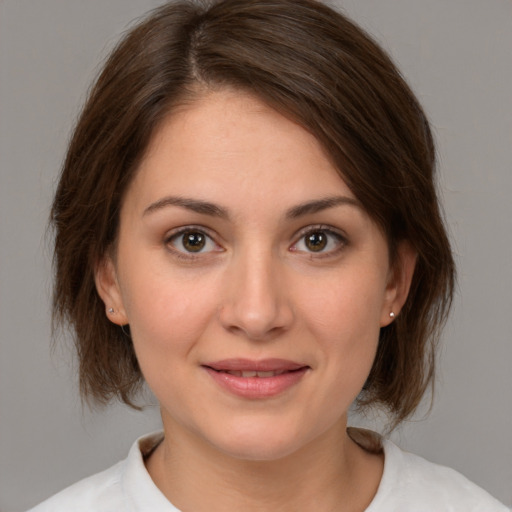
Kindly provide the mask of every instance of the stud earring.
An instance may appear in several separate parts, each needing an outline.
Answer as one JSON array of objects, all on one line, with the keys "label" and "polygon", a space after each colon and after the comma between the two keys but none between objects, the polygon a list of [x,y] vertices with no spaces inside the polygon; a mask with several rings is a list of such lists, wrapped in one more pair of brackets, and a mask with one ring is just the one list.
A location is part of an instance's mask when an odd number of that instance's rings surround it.
[{"label": "stud earring", "polygon": [[390,312],[389,315],[392,319],[393,318],[395,317],[395,313],[394,312]]},{"label": "stud earring", "polygon": [[108,313],[111,314],[115,313],[114,312],[114,310],[112,307],[108,309]]}]

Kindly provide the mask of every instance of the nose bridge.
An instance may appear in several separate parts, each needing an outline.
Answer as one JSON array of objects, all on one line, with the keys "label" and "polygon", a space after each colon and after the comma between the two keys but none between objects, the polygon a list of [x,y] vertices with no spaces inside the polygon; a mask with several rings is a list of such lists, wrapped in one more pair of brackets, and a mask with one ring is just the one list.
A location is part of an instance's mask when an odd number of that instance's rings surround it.
[{"label": "nose bridge", "polygon": [[225,327],[232,331],[243,332],[249,339],[263,339],[286,329],[292,320],[292,311],[283,284],[283,271],[280,260],[273,252],[271,248],[260,248],[248,247],[234,256],[228,279],[227,288],[228,292],[221,310],[221,319]]}]

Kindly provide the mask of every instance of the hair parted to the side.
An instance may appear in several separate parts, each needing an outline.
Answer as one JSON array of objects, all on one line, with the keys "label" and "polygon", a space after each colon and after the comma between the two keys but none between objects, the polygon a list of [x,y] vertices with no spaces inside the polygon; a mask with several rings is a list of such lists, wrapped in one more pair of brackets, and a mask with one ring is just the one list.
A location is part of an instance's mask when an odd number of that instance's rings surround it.
[{"label": "hair parted to the side", "polygon": [[348,186],[387,237],[393,262],[398,242],[407,241],[419,255],[407,303],[392,324],[382,329],[376,359],[359,401],[362,406],[385,405],[397,425],[414,411],[434,375],[436,344],[451,305],[455,275],[454,264],[436,193],[434,146],[429,124],[418,102],[385,52],[351,21],[316,0],[225,0],[208,2],[178,1],[159,7],[124,37],[107,61],[88,98],[71,140],[52,208],[52,220],[55,231],[55,256],[54,320],[57,326],[70,324],[74,331],[80,366],[80,387],[83,396],[104,403],[115,397],[131,405],[143,380],[130,339],[105,317],[105,307],[95,290],[94,269],[109,251],[115,251],[121,201],[141,161],[153,133],[165,117],[172,114],[173,107],[206,91],[226,87],[247,90],[309,131],[320,141]]}]

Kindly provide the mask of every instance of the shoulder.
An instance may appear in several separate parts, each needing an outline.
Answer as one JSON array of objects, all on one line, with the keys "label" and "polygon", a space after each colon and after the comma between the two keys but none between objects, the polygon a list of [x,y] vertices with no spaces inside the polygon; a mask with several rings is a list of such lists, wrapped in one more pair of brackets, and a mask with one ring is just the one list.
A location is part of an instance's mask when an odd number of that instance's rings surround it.
[{"label": "shoulder", "polygon": [[140,438],[133,444],[127,458],[106,470],[84,479],[72,485],[33,508],[27,512],[89,512],[110,512],[144,510],[160,510],[171,511],[175,510],[163,496],[153,483],[145,468],[144,461],[144,455],[152,450],[162,440],[162,433],[155,433]]},{"label": "shoulder", "polygon": [[122,461],[106,470],[84,479],[70,486],[33,508],[28,512],[55,512],[72,510],[76,512],[89,511],[101,512],[119,509],[125,509],[123,506],[123,494],[121,488],[121,477],[126,461]]},{"label": "shoulder", "polygon": [[374,501],[367,512],[408,512],[412,511],[417,512],[511,512],[506,507],[481,488],[453,469],[430,462],[419,456],[403,451],[390,441],[384,441],[385,467],[380,487]]}]

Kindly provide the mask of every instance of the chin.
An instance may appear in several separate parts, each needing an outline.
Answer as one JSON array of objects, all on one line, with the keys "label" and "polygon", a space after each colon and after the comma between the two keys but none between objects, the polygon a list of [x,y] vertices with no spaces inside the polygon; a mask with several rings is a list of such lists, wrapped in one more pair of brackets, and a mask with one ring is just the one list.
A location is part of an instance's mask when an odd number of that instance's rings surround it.
[{"label": "chin", "polygon": [[300,450],[312,441],[316,436],[312,434],[298,431],[296,425],[290,425],[283,422],[279,424],[274,420],[268,424],[258,424],[253,420],[246,423],[242,422],[227,429],[214,439],[210,437],[209,442],[218,450],[226,455],[240,460],[251,461],[274,461],[285,458]]}]

